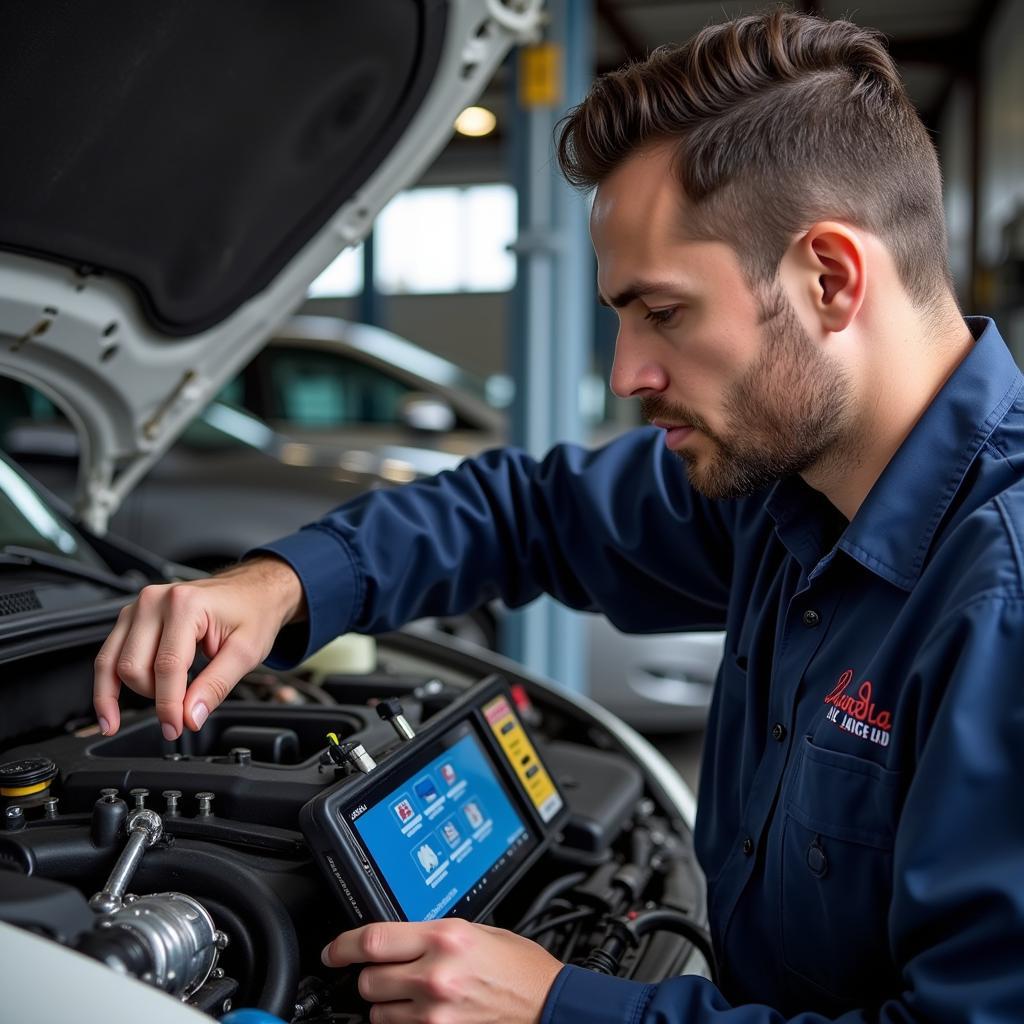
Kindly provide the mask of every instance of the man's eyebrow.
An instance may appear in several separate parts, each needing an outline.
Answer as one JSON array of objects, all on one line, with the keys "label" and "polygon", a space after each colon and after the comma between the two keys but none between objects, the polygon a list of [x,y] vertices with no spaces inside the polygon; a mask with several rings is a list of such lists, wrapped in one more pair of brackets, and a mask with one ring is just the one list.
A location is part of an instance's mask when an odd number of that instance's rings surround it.
[{"label": "man's eyebrow", "polygon": [[624,308],[637,299],[652,293],[678,293],[679,289],[677,283],[663,282],[650,282],[640,281],[631,284],[621,292],[606,299],[598,288],[598,300],[600,304],[607,307]]}]

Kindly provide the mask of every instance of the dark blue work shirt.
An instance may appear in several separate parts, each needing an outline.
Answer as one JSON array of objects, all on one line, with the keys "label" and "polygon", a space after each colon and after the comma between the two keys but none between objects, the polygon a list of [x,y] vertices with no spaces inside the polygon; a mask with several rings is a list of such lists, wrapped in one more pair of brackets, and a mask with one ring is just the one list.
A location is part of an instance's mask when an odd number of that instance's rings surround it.
[{"label": "dark blue work shirt", "polygon": [[282,634],[276,657],[291,661],[345,631],[377,632],[425,614],[458,613],[496,595],[517,606],[544,591],[577,608],[603,611],[621,630],[643,632],[725,627],[728,641],[708,725],[698,804],[697,850],[707,878],[710,924],[722,968],[720,988],[696,976],[645,985],[564,967],[547,999],[543,1024],[667,1022],[974,1022],[1024,1022],[1024,408],[1023,379],[992,323],[971,320],[976,343],[905,440],[850,523],[799,478],[784,479],[768,492],[735,501],[712,502],[695,493],[657,430],[637,430],[597,451],[558,446],[540,463],[512,450],[488,453],[432,480],[363,497],[269,548],[294,565],[306,588],[311,620],[298,645]]}]

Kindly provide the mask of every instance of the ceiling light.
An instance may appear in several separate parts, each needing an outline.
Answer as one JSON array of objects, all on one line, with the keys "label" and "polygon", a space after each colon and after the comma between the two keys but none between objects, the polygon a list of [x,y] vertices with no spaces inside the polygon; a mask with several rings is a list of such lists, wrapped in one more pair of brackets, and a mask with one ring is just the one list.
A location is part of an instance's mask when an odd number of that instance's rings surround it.
[{"label": "ceiling light", "polygon": [[494,113],[484,107],[472,106],[463,110],[456,119],[455,128],[458,133],[471,137],[482,137],[491,133],[496,128],[496,117]]}]

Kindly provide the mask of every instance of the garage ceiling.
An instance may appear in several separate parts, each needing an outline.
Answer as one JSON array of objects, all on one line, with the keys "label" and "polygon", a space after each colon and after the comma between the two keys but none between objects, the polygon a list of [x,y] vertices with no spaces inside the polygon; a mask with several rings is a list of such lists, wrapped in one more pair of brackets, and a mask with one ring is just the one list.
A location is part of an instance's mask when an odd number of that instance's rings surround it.
[{"label": "garage ceiling", "polygon": [[[999,6],[1000,0],[859,0],[855,7],[846,0],[804,0],[793,7],[833,18],[846,18],[881,31],[889,38],[890,49],[899,64],[910,95],[930,127],[934,127],[949,87],[958,75],[971,75],[984,31]],[[640,58],[661,43],[684,41],[707,24],[773,7],[763,2],[728,0],[596,0],[595,72],[611,71],[632,58]],[[506,177],[501,133],[508,107],[509,73],[503,68],[480,102],[496,111],[499,127],[495,134],[483,140],[454,139],[427,177],[425,183],[496,180]]]}]

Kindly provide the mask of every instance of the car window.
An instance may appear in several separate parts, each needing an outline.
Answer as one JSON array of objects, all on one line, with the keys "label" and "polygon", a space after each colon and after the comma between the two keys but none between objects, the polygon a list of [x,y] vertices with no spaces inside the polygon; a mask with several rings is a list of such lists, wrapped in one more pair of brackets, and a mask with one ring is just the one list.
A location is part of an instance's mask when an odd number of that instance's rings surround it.
[{"label": "car window", "polygon": [[54,404],[43,394],[31,387],[8,377],[1,377],[0,382],[0,440],[14,426],[23,422],[46,423],[66,422],[66,418]]},{"label": "car window", "polygon": [[15,545],[67,556],[94,567],[106,565],[66,520],[50,509],[41,495],[6,459],[0,458],[0,546]]},{"label": "car window", "polygon": [[265,418],[307,428],[330,428],[358,424],[400,424],[401,403],[414,389],[376,368],[341,355],[309,349],[267,349],[259,357],[263,379],[267,382]]},{"label": "car window", "polygon": [[209,422],[205,415],[206,409],[204,414],[200,414],[185,427],[179,438],[179,443],[190,449],[215,452],[246,447],[243,441],[219,428],[216,424]]},{"label": "car window", "polygon": [[219,398],[202,411],[182,432],[179,442],[193,449],[220,452],[233,449],[256,449],[267,452],[274,446],[274,432],[263,422],[244,409],[239,408]]},{"label": "car window", "polygon": [[222,387],[216,396],[215,400],[234,407],[242,407],[244,404],[245,390],[243,377],[241,375],[234,378]]}]

